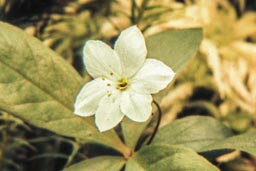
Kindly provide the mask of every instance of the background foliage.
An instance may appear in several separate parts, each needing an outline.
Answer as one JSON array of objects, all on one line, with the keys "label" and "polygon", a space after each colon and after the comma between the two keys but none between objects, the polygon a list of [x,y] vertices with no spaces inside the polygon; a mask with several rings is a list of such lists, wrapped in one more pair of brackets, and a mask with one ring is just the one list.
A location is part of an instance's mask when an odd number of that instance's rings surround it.
[{"label": "background foliage", "polygon": [[[173,85],[169,87],[163,99],[159,101],[164,112],[161,126],[166,125],[176,119],[194,115],[213,116],[230,128],[237,134],[242,133],[254,128],[256,124],[256,46],[255,42],[256,36],[256,23],[255,2],[239,0],[228,1],[218,0],[214,1],[194,0],[179,1],[169,0],[133,0],[129,1],[117,0],[80,0],[72,1],[64,0],[52,1],[38,0],[34,1],[0,0],[0,6],[1,20],[11,23],[23,29],[28,33],[41,39],[45,45],[51,48],[59,54],[75,68],[87,80],[89,79],[82,65],[81,58],[81,49],[86,39],[100,39],[109,43],[113,43],[120,31],[132,24],[137,24],[147,36],[169,29],[203,27],[204,38],[197,56],[178,75]],[[100,146],[96,146],[91,144],[81,145],[71,138],[64,137],[42,129],[34,127],[27,123],[5,112],[1,112],[0,123],[0,168],[5,171],[14,170],[34,170],[43,171],[47,168],[37,166],[47,166],[48,171],[58,171],[66,165],[99,155],[110,150]],[[246,170],[251,171],[255,170],[255,158],[243,152],[237,151],[212,159],[221,170],[230,171]],[[135,156],[145,167],[150,162],[139,156],[148,150],[143,150]],[[214,149],[214,145],[205,148],[193,147],[204,155],[208,155],[207,150]],[[122,168],[123,161],[117,158],[115,168]],[[180,155],[190,149],[180,148]],[[224,136],[217,131],[218,138]],[[173,149],[165,145],[162,149]],[[156,137],[155,141],[162,141]],[[192,159],[195,153],[191,152]],[[248,153],[252,149],[246,149]],[[150,169],[154,170],[157,165]],[[225,135],[229,135],[228,130]],[[227,139],[224,143],[229,143]],[[99,161],[103,159],[95,159]]]}]

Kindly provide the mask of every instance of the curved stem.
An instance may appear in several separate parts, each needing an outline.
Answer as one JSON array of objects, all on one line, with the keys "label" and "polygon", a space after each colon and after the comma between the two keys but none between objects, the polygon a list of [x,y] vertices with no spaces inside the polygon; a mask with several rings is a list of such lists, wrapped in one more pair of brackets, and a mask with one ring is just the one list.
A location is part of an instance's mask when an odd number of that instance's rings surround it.
[{"label": "curved stem", "polygon": [[158,116],[156,125],[152,134],[150,138],[147,143],[147,145],[151,144],[151,143],[155,136],[158,130],[162,116],[162,112],[160,107],[158,103],[154,100],[153,101],[153,102],[157,108],[158,112]]}]

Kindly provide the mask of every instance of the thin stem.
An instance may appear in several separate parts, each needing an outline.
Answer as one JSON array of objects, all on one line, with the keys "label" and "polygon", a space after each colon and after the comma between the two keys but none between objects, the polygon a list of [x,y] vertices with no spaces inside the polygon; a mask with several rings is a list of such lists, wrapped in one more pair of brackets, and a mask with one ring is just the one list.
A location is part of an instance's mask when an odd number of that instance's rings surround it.
[{"label": "thin stem", "polygon": [[157,108],[158,112],[158,116],[156,125],[152,134],[150,138],[147,143],[147,145],[151,144],[151,143],[155,136],[158,130],[162,116],[162,112],[160,107],[158,103],[157,102],[153,100],[153,102]]}]

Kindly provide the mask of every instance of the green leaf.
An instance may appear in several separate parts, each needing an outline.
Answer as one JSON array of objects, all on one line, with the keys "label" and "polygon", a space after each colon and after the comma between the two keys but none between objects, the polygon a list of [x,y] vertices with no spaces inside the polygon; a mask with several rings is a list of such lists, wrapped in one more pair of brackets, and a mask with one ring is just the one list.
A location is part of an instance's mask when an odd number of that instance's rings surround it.
[{"label": "green leaf", "polygon": [[228,138],[224,140],[216,142],[205,147],[200,150],[200,152],[206,152],[218,150],[229,149],[237,149],[251,154],[255,156],[256,156],[256,130],[252,131],[250,131],[246,133]]},{"label": "green leaf", "polygon": [[79,163],[73,165],[63,170],[66,171],[119,171],[123,166],[125,162],[124,158],[120,157],[110,156],[100,156],[102,157],[97,157],[83,161]]},{"label": "green leaf", "polygon": [[125,143],[128,147],[134,150],[142,133],[150,121],[150,119],[146,122],[141,123],[137,122],[135,122],[127,118],[123,120],[121,124],[122,128],[122,132],[124,137]]},{"label": "green leaf", "polygon": [[71,66],[54,52],[46,47],[38,40],[28,35],[23,31],[8,24],[0,22],[0,96],[0,109],[16,116],[36,126],[47,129],[62,135],[74,137],[85,141],[96,142],[108,145],[120,151],[124,146],[114,131],[110,131],[101,135],[95,126],[92,118],[84,118],[74,115],[73,110],[73,104],[77,93],[83,85],[83,80]]},{"label": "green leaf", "polygon": [[217,141],[222,140],[233,135],[233,134],[230,129],[225,126],[219,121],[211,117],[196,116],[193,116],[189,117],[185,117],[187,118],[177,120],[163,127],[158,131],[154,140],[153,143],[163,143],[173,145],[183,145],[187,147],[191,148],[196,151],[199,151],[206,146],[207,146]]},{"label": "green leaf", "polygon": [[146,171],[144,167],[142,166],[136,161],[132,158],[130,158],[126,163],[125,167],[125,171]]},{"label": "green leaf", "polygon": [[155,58],[156,58],[162,61],[166,64],[170,66],[175,72],[177,72],[183,68],[191,59],[196,53],[199,47],[200,43],[202,39],[202,29],[198,28],[191,28],[193,29],[171,30],[170,30],[153,35],[147,38],[146,43],[148,51],[148,57]]},{"label": "green leaf", "polygon": [[[139,152],[135,153],[134,160],[136,160],[139,164],[139,165],[147,171],[157,171],[155,170],[164,171],[197,171],[201,170],[206,171],[218,171],[220,170],[210,163],[204,158],[199,155],[191,149],[180,146],[173,146],[165,144],[156,144],[154,145],[146,146],[138,151]],[[143,171],[142,169],[140,170]]]}]

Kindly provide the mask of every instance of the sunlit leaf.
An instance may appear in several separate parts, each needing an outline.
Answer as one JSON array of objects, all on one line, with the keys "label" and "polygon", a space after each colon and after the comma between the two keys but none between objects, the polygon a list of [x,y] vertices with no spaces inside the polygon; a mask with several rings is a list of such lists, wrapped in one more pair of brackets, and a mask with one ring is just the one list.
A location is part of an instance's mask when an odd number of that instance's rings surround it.
[{"label": "sunlit leaf", "polygon": [[125,162],[124,158],[120,157],[110,156],[100,156],[102,157],[97,157],[83,161],[79,163],[73,165],[63,170],[66,171],[119,171],[123,166]]},{"label": "sunlit leaf", "polygon": [[125,171],[146,171],[146,169],[135,160],[132,158],[130,158],[126,163],[125,167]]},{"label": "sunlit leaf", "polygon": [[73,68],[54,52],[47,48],[38,40],[24,33],[23,31],[8,24],[1,22],[0,27],[0,109],[12,114],[36,126],[50,130],[62,135],[74,137],[86,141],[91,141],[105,144],[113,147],[117,149],[123,148],[122,144],[116,134],[112,131],[101,134],[95,126],[92,118],[83,118],[73,115],[73,104],[77,93],[83,84],[82,79]]},{"label": "sunlit leaf", "polygon": [[193,149],[193,150],[198,151],[204,147],[213,143],[217,141],[222,140],[233,135],[233,134],[230,129],[225,126],[219,121],[215,119],[210,117],[196,116],[190,116],[192,117],[187,117],[183,119],[177,120],[161,128],[156,135],[155,139],[154,139],[153,143],[163,143],[173,145],[183,145]]},{"label": "sunlit leaf", "polygon": [[236,149],[241,150],[245,152],[249,153],[255,156],[256,156],[256,131],[254,130],[255,131],[250,131],[246,133],[228,138],[224,140],[216,142],[212,144],[201,149],[200,152],[205,152],[218,150],[229,149]]},{"label": "sunlit leaf", "polygon": [[[157,171],[155,170],[164,171],[197,171],[201,170],[206,171],[219,171],[219,169],[214,166],[205,159],[192,150],[191,149],[179,146],[173,146],[164,144],[154,144],[156,145],[146,146],[140,150],[135,154],[135,159],[140,166],[146,170],[144,171]],[[143,171],[142,169],[139,171]]]},{"label": "sunlit leaf", "polygon": [[148,51],[148,57],[152,58],[156,58],[162,61],[166,64],[170,66],[175,72],[177,72],[183,68],[195,55],[198,49],[202,39],[202,29],[196,28],[192,28],[194,29],[171,30],[170,30],[153,35],[147,38],[146,43]]}]

